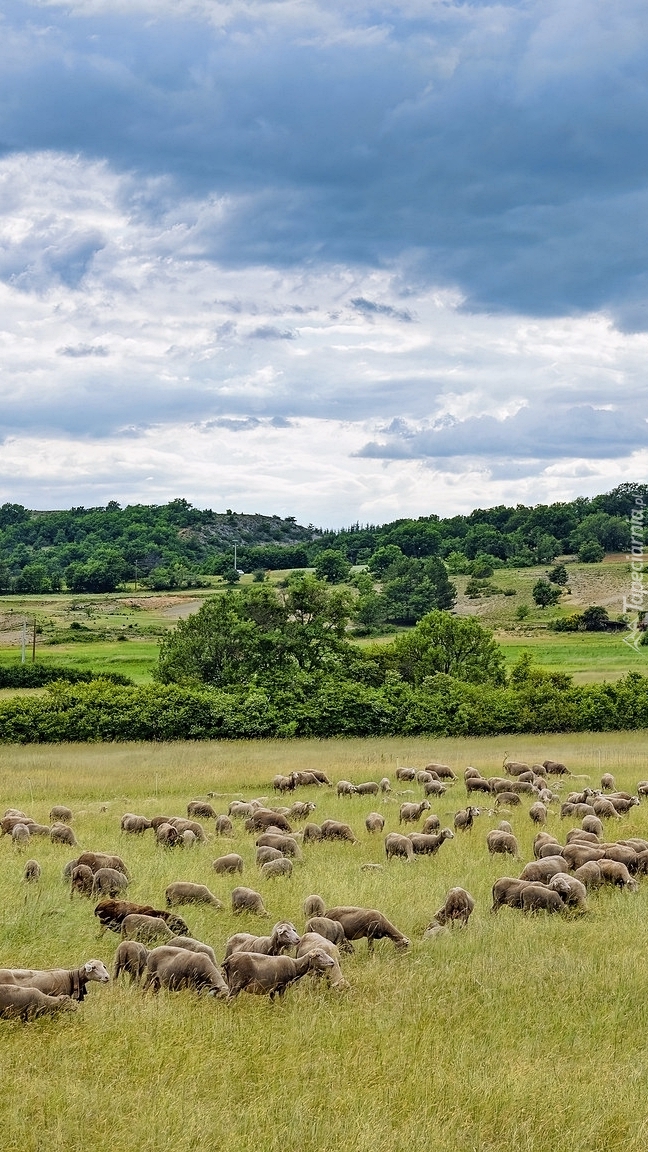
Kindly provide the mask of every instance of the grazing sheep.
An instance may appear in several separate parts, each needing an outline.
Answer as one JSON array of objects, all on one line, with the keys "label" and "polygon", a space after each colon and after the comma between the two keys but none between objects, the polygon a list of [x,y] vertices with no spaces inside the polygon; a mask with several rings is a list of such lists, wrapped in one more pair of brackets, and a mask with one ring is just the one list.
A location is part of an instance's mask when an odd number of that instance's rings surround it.
[{"label": "grazing sheep", "polygon": [[605,853],[604,859],[619,861],[625,865],[632,874],[636,869],[638,852],[629,845],[618,844],[602,845]]},{"label": "grazing sheep", "polygon": [[574,871],[574,877],[582,883],[587,890],[598,887],[603,883],[600,868],[597,862],[589,861],[582,865]]},{"label": "grazing sheep", "polygon": [[[592,844],[595,846],[600,846],[600,836],[593,832],[588,832],[582,829],[571,829],[568,833],[566,839],[567,844],[575,842]],[[596,818],[587,818],[591,820]]]},{"label": "grazing sheep", "polygon": [[292,776],[285,776],[281,774],[278,774],[274,776],[272,783],[273,790],[280,792],[294,790],[295,786],[295,781]]},{"label": "grazing sheep", "polygon": [[128,813],[123,816],[121,822],[121,831],[129,834],[142,835],[144,832],[152,827],[150,820],[143,816]]},{"label": "grazing sheep", "polygon": [[521,893],[522,911],[529,912],[546,911],[551,914],[564,911],[565,905],[562,897],[558,891],[554,891],[544,884],[540,883],[528,883]]},{"label": "grazing sheep", "polygon": [[76,969],[71,970],[63,969],[40,970],[24,969],[0,969],[0,985],[14,985],[19,987],[34,988],[48,996],[65,996],[82,1003],[87,993],[87,984],[91,982],[106,983],[110,982],[110,975],[102,961],[97,959],[91,959]]},{"label": "grazing sheep", "polygon": [[369,782],[360,783],[355,789],[356,793],[360,795],[377,795],[379,791],[379,784],[370,780]]},{"label": "grazing sheep", "polygon": [[91,897],[94,879],[94,875],[91,869],[86,865],[76,865],[72,870],[70,875],[71,885],[70,897],[72,898],[75,892],[82,896]]},{"label": "grazing sheep", "polygon": [[608,883],[621,887],[625,887],[632,891],[637,891],[638,887],[637,881],[632,878],[625,864],[617,861],[605,859],[600,859],[598,863],[603,883]]},{"label": "grazing sheep", "polygon": [[53,844],[60,844],[72,846],[77,846],[77,841],[73,831],[69,826],[63,823],[56,823],[51,827],[50,834],[50,839]]},{"label": "grazing sheep", "polygon": [[508,775],[516,777],[531,770],[529,765],[523,762],[508,761],[506,754],[505,755],[503,765],[504,770]]},{"label": "grazing sheep", "polygon": [[406,836],[394,832],[387,835],[384,841],[385,851],[387,859],[390,860],[396,856],[403,857],[409,861],[414,861],[414,851],[411,840]]},{"label": "grazing sheep", "polygon": [[11,834],[12,841],[17,847],[21,849],[25,847],[29,844],[31,838],[28,826],[18,822],[13,828]]},{"label": "grazing sheep", "polygon": [[215,831],[216,835],[230,837],[233,835],[233,823],[229,816],[220,813],[215,820]]},{"label": "grazing sheep", "polygon": [[424,785],[424,792],[426,797],[433,795],[436,796],[441,796],[445,794],[447,790],[446,786],[439,781],[435,780],[431,780]]},{"label": "grazing sheep", "polygon": [[576,908],[582,911],[586,911],[586,899],[587,893],[585,884],[575,877],[562,872],[554,875],[550,880],[548,886],[552,889],[558,892],[566,906]]},{"label": "grazing sheep", "polygon": [[181,936],[173,936],[168,944],[169,947],[180,948],[197,953],[202,953],[208,956],[213,964],[217,964],[216,957],[213,949],[208,945],[191,937]]},{"label": "grazing sheep", "polygon": [[556,855],[561,855],[563,850],[561,845],[557,841],[549,843],[540,846],[537,853],[537,859],[542,859]]},{"label": "grazing sheep", "polygon": [[512,807],[520,805],[520,796],[516,793],[509,791],[503,791],[499,793],[498,792],[495,803],[498,808],[501,805]]},{"label": "grazing sheep", "polygon": [[308,819],[309,815],[316,809],[316,804],[309,801],[295,801],[289,810],[289,814],[291,818],[299,820]]},{"label": "grazing sheep", "polygon": [[529,810],[529,816],[533,823],[544,825],[547,820],[547,808],[542,802],[538,801],[531,806]]},{"label": "grazing sheep", "polygon": [[238,933],[229,938],[225,947],[225,958],[237,952],[244,952],[267,955],[282,955],[285,950],[297,946],[300,937],[293,923],[286,921],[275,923],[271,934],[266,936],[255,936],[249,933]]},{"label": "grazing sheep", "polygon": [[191,801],[187,806],[187,814],[188,818],[196,817],[204,819],[212,818],[216,820],[217,814],[213,807],[208,803],[200,801]]},{"label": "grazing sheep", "polygon": [[382,793],[387,793],[391,792],[391,785],[389,779],[385,777],[381,779],[379,786]]},{"label": "grazing sheep", "polygon": [[115,897],[121,895],[128,887],[129,881],[123,873],[111,868],[103,868],[98,870],[94,875],[92,886],[92,896],[104,896]]},{"label": "grazing sheep", "polygon": [[355,785],[348,781],[344,780],[337,781],[336,790],[338,798],[355,794],[357,791]]},{"label": "grazing sheep", "polygon": [[173,934],[165,921],[159,917],[140,914],[130,914],[125,917],[121,926],[121,933],[122,939],[129,939],[136,940],[146,943],[151,943],[157,940],[169,940]]},{"label": "grazing sheep", "polygon": [[220,857],[213,861],[212,866],[215,871],[219,874],[232,873],[243,873],[244,860],[239,854],[231,853]]},{"label": "grazing sheep", "polygon": [[448,827],[437,833],[430,834],[420,833],[411,833],[408,837],[416,855],[433,855],[438,851],[446,839],[450,839],[454,838],[454,834]]},{"label": "grazing sheep", "polygon": [[109,899],[104,899],[97,904],[94,910],[94,915],[99,919],[101,927],[100,936],[106,929],[120,933],[123,921],[128,915],[135,914],[143,915],[161,919],[166,923],[174,934],[190,936],[189,928],[184,920],[177,913],[166,910],[160,910],[148,905],[143,905],[128,901]]},{"label": "grazing sheep", "polygon": [[257,848],[266,846],[275,848],[284,856],[291,857],[294,861],[302,862],[302,855],[300,847],[294,836],[289,836],[278,833],[265,833],[257,838],[256,843]]},{"label": "grazing sheep", "polygon": [[31,859],[26,862],[23,873],[23,880],[27,882],[34,882],[39,880],[42,872],[40,864],[34,859]]},{"label": "grazing sheep", "polygon": [[618,814],[625,815],[629,812],[631,808],[639,804],[638,796],[629,798],[613,795],[609,795],[607,798],[613,806]]},{"label": "grazing sheep", "polygon": [[513,835],[513,830],[512,826],[509,821],[503,820],[498,823],[496,830],[503,831]]},{"label": "grazing sheep", "polygon": [[495,881],[492,888],[492,893],[493,903],[491,909],[492,914],[497,913],[500,907],[504,905],[515,908],[522,908],[522,893],[528,882],[528,881],[507,877],[502,877]]},{"label": "grazing sheep", "polygon": [[263,832],[267,830],[272,826],[288,834],[292,832],[292,828],[289,822],[285,816],[270,809],[259,808],[245,822],[244,826],[247,831],[252,832]]},{"label": "grazing sheep", "polygon": [[553,844],[560,847],[558,839],[554,836],[546,832],[540,832],[534,837],[533,846],[534,856],[539,859],[541,849],[548,844]]},{"label": "grazing sheep", "polygon": [[156,994],[162,987],[170,991],[189,989],[199,992],[206,992],[220,998],[226,998],[228,994],[227,986],[219,970],[206,954],[168,946],[163,946],[150,951],[147,961],[147,974],[144,986],[145,990],[151,989]]},{"label": "grazing sheep", "polygon": [[320,825],[310,822],[304,826],[302,837],[303,842],[313,841],[317,841],[322,839],[321,829]]},{"label": "grazing sheep", "polygon": [[283,857],[280,859],[270,860],[263,864],[261,868],[261,875],[263,879],[270,879],[282,876],[292,876],[293,865],[290,859]]},{"label": "grazing sheep", "polygon": [[478,779],[482,778],[481,773],[479,770],[472,766],[468,766],[464,771],[464,782],[471,778]]},{"label": "grazing sheep", "polygon": [[103,853],[87,852],[81,854],[77,860],[77,864],[82,865],[87,865],[94,874],[101,868],[111,868],[124,874],[129,880],[129,873],[127,868],[121,857]]},{"label": "grazing sheep", "polygon": [[1,835],[10,834],[15,826],[18,824],[23,824],[30,826],[34,823],[30,818],[23,815],[15,815],[5,816],[0,823]]},{"label": "grazing sheep", "polygon": [[325,907],[325,903],[321,897],[315,893],[305,898],[302,907],[303,914],[306,919],[313,917],[320,917],[324,915]]},{"label": "grazing sheep", "polygon": [[369,833],[382,832],[384,828],[385,822],[384,818],[381,814],[374,812],[370,812],[365,819],[365,827]]},{"label": "grazing sheep", "polygon": [[493,791],[493,788],[490,780],[480,777],[470,777],[465,781],[467,797],[469,796],[474,792],[481,792],[489,794]]},{"label": "grazing sheep", "polygon": [[297,786],[307,786],[312,785],[321,786],[326,785],[331,786],[331,782],[326,774],[322,770],[311,769],[313,770],[294,772],[291,774]]},{"label": "grazing sheep", "polygon": [[526,881],[537,883],[537,882],[546,883],[555,875],[567,871],[567,863],[564,857],[558,855],[531,862],[526,864],[519,878]]},{"label": "grazing sheep", "polygon": [[49,838],[51,833],[51,827],[47,825],[43,825],[30,821],[27,825],[31,837],[32,836],[41,836]]},{"label": "grazing sheep", "polygon": [[470,806],[465,809],[461,809],[455,814],[454,821],[455,830],[465,831],[469,831],[473,825],[474,817],[479,816],[480,813],[478,808]]},{"label": "grazing sheep", "polygon": [[467,891],[460,887],[453,887],[448,893],[443,906],[434,914],[433,921],[442,926],[451,925],[458,921],[463,927],[467,926],[469,918],[475,908],[475,900]]},{"label": "grazing sheep", "polygon": [[643,797],[648,796],[648,781],[640,781],[637,786],[637,793],[640,798]]},{"label": "grazing sheep", "polygon": [[340,990],[349,988],[349,982],[343,977],[340,965],[340,953],[336,945],[327,938],[315,931],[307,930],[300,940],[296,950],[296,958],[298,959],[317,949],[329,955],[334,962],[333,966],[322,971],[318,969],[313,971],[314,976],[326,976],[331,987]]},{"label": "grazing sheep", "polygon": [[619,818],[620,814],[610,800],[606,797],[601,796],[595,799],[592,806],[595,814],[601,819],[610,818]]},{"label": "grazing sheep", "polygon": [[306,924],[305,932],[316,932],[326,939],[337,946],[341,952],[345,952],[351,954],[355,951],[351,942],[347,940],[342,925],[339,921],[330,919],[321,914],[310,918]]},{"label": "grazing sheep", "polygon": [[166,887],[165,898],[167,907],[189,904],[208,904],[217,910],[223,909],[223,904],[205,885],[186,882],[173,882]]},{"label": "grazing sheep", "polygon": [[224,961],[223,966],[228,984],[230,998],[234,998],[242,991],[255,994],[268,994],[272,1000],[276,995],[283,996],[288,986],[300,979],[309,972],[320,973],[335,967],[336,961],[319,947],[296,959],[284,956],[267,956],[250,953],[236,953],[230,956]]},{"label": "grazing sheep", "polygon": [[247,912],[257,915],[266,917],[270,915],[265,908],[261,895],[250,888],[244,887],[237,887],[231,892],[232,910],[236,914]]},{"label": "grazing sheep", "polygon": [[614,776],[609,773],[604,773],[601,779],[601,789],[608,791],[615,791],[615,781]]},{"label": "grazing sheep", "polygon": [[359,842],[349,825],[347,824],[332,820],[325,820],[321,826],[321,838],[328,840],[341,840],[354,844]]},{"label": "grazing sheep", "polygon": [[113,977],[115,981],[122,972],[129,975],[131,983],[139,982],[145,970],[149,952],[143,944],[134,940],[124,940],[119,945],[116,952],[113,973]]},{"label": "grazing sheep", "polygon": [[251,802],[235,801],[231,802],[228,808],[228,815],[235,818],[246,818],[251,816],[255,809],[256,805]]},{"label": "grazing sheep", "polygon": [[443,780],[445,779],[453,781],[457,781],[457,777],[453,770],[447,765],[436,763],[431,763],[425,766],[427,771],[435,773],[439,779]]},{"label": "grazing sheep", "polygon": [[441,824],[439,817],[435,814],[431,814],[426,819],[421,829],[421,833],[426,835],[440,830]]},{"label": "grazing sheep", "polygon": [[50,823],[62,823],[67,824],[71,823],[73,816],[72,810],[65,806],[57,805],[52,807],[49,814]]},{"label": "grazing sheep", "polygon": [[499,829],[494,829],[488,833],[486,839],[488,850],[491,855],[499,853],[506,854],[510,854],[517,859],[519,859],[519,849],[516,837],[512,834]]},{"label": "grazing sheep", "polygon": [[601,820],[595,815],[590,815],[583,817],[581,824],[582,830],[600,837],[603,833],[603,825]]},{"label": "grazing sheep", "polygon": [[181,833],[179,843],[185,848],[193,848],[198,841],[194,833],[191,830],[187,829]]},{"label": "grazing sheep", "polygon": [[168,821],[176,830],[181,837],[184,831],[189,830],[193,832],[199,842],[205,843],[207,839],[205,831],[199,822],[182,817],[170,817]]},{"label": "grazing sheep", "polygon": [[598,861],[603,859],[605,855],[605,851],[600,847],[576,841],[573,841],[562,849],[562,854],[568,864],[568,868],[574,871],[589,860]]},{"label": "grazing sheep", "polygon": [[569,775],[569,770],[563,763],[551,760],[545,760],[542,765],[546,771],[547,774],[564,775]]},{"label": "grazing sheep", "polygon": [[397,949],[403,950],[409,947],[409,940],[378,910],[352,906],[340,906],[326,911],[326,918],[339,921],[342,925],[347,940],[351,941],[367,937],[368,951],[372,951],[376,939],[387,938],[393,941]]},{"label": "grazing sheep", "polygon": [[416,823],[421,817],[424,811],[429,811],[431,807],[429,800],[425,799],[418,804],[414,803],[405,803],[400,806],[399,815],[399,823]]},{"label": "grazing sheep", "polygon": [[398,767],[395,774],[397,780],[404,781],[413,781],[416,777],[416,769],[408,767]]},{"label": "grazing sheep", "polygon": [[8,985],[0,985],[0,1018],[8,1020],[17,1019],[28,1021],[44,1015],[54,1015],[62,1011],[72,1011],[76,1009],[76,1005],[69,996],[64,995],[52,996],[44,994],[37,989],[30,987],[26,988]]},{"label": "grazing sheep", "polygon": [[155,836],[156,842],[166,848],[171,848],[177,846],[181,841],[181,835],[175,827],[169,823],[166,822],[159,825],[155,830]]},{"label": "grazing sheep", "polygon": [[279,849],[266,845],[262,845],[256,849],[256,861],[257,866],[261,867],[267,862],[284,858],[283,854]]}]

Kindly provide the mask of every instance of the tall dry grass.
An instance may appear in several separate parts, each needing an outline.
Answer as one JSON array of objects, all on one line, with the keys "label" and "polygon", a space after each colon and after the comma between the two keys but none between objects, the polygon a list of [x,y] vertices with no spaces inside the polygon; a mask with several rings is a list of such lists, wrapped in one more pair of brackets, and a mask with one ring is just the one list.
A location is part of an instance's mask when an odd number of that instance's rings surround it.
[{"label": "tall dry grass", "polygon": [[[582,918],[524,917],[508,909],[489,915],[492,880],[522,866],[486,853],[485,834],[500,817],[481,816],[473,832],[445,844],[435,859],[393,863],[381,873],[360,872],[361,862],[384,862],[382,840],[364,833],[364,815],[373,808],[385,810],[388,830],[398,828],[398,801],[383,805],[372,797],[338,800],[328,789],[301,790],[318,804],[314,819],[337,816],[352,823],[361,845],[309,845],[291,880],[261,881],[254,863],[254,841],[237,826],[233,842],[216,840],[190,851],[164,853],[149,838],[119,837],[119,818],[124,811],[181,813],[188,800],[216,790],[215,808],[224,812],[231,796],[267,795],[273,773],[311,764],[325,769],[333,779],[393,779],[396,762],[422,765],[431,758],[496,772],[506,747],[501,740],[457,741],[391,740],[150,746],[134,745],[0,749],[0,804],[21,806],[45,822],[52,803],[69,801],[75,813],[74,827],[82,848],[119,850],[132,870],[131,899],[163,905],[165,885],[177,878],[207,883],[225,902],[239,878],[215,876],[212,858],[234,848],[246,860],[243,882],[261,891],[273,920],[265,922],[203,907],[182,910],[193,933],[212,943],[221,957],[226,936],[238,930],[264,931],[266,924],[287,917],[302,927],[301,902],[312,891],[332,902],[380,907],[413,941],[409,954],[400,957],[386,941],[369,957],[363,942],[343,966],[352,988],[342,995],[305,981],[288,992],[282,1004],[244,995],[230,1005],[184,993],[149,996],[130,986],[95,987],[74,1017],[25,1025],[0,1022],[1,1130],[5,1149],[109,1152],[212,1149],[404,1151],[429,1148],[480,1152],[644,1152],[647,1142],[645,1037],[648,972],[644,959],[648,906],[648,880],[636,895],[606,890],[590,899],[590,912]],[[0,965],[73,966],[94,955],[111,965],[118,938],[108,933],[99,940],[91,901],[70,898],[59,874],[72,852],[36,838],[28,850],[44,867],[41,884],[27,889],[20,879],[25,859],[5,837],[0,842]],[[515,739],[506,749],[518,759],[560,758],[595,781],[601,771],[614,771],[619,786],[631,789],[648,773],[644,734]],[[469,927],[423,942],[422,931],[450,885],[468,887],[478,902]],[[648,805],[614,825],[612,836],[648,835]],[[510,817],[528,860],[534,832],[526,803]],[[445,824],[466,800],[460,783],[435,806]],[[550,826],[563,835],[571,824],[553,816]]]}]

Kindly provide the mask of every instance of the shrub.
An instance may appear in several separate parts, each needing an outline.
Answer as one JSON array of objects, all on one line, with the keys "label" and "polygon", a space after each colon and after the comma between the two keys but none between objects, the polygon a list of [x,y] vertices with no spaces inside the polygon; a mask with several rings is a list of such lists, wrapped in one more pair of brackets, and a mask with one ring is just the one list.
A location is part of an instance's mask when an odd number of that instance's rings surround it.
[{"label": "shrub", "polygon": [[561,593],[559,588],[553,588],[546,579],[539,579],[534,586],[532,592],[533,599],[537,605],[543,609],[556,603],[560,598]]},{"label": "shrub", "polygon": [[578,553],[578,560],[583,563],[596,563],[602,561],[605,555],[605,549],[595,540],[591,539],[584,542],[580,547]]}]

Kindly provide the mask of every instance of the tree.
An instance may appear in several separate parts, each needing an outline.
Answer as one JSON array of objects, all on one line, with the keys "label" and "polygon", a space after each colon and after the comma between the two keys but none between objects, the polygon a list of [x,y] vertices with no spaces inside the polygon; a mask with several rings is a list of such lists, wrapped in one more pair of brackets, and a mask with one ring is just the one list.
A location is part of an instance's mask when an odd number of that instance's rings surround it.
[{"label": "tree", "polygon": [[609,623],[609,615],[607,611],[603,606],[597,605],[591,605],[581,613],[581,621],[586,631],[605,631]]},{"label": "tree", "polygon": [[561,552],[561,542],[554,536],[547,533],[539,534],[535,547],[537,563],[542,564],[550,562]]},{"label": "tree", "polygon": [[549,606],[556,604],[560,598],[561,593],[560,588],[556,588],[552,587],[548,580],[541,578],[535,584],[532,591],[532,595],[535,603],[543,609]]},{"label": "tree", "polygon": [[387,606],[384,597],[373,590],[360,595],[354,604],[353,619],[361,628],[369,631],[380,628],[386,621]]},{"label": "tree", "polygon": [[368,569],[380,580],[390,568],[396,563],[403,558],[403,552],[395,545],[392,544],[378,549],[368,562]]},{"label": "tree", "polygon": [[485,628],[473,617],[457,618],[447,612],[435,610],[427,614],[408,634],[397,637],[393,644],[394,662],[404,680],[419,686],[426,677],[441,673],[461,680],[477,683],[503,684],[505,680],[504,656],[491,631]]},{"label": "tree", "polygon": [[386,618],[396,623],[414,624],[433,609],[449,609],[453,607],[456,599],[456,586],[449,581],[445,565],[435,556],[424,561],[405,557],[401,554],[401,558],[389,568],[385,574],[383,586],[383,593],[386,610]]},{"label": "tree", "polygon": [[601,511],[586,516],[571,534],[570,538],[571,546],[580,552],[581,546],[590,541],[595,541],[606,551],[612,552],[619,551],[626,551],[630,546],[631,539],[629,523],[626,518],[619,516],[613,516]]},{"label": "tree", "polygon": [[578,553],[578,560],[583,563],[597,563],[602,561],[605,556],[605,550],[595,539],[585,540],[580,547]]},{"label": "tree", "polygon": [[407,556],[421,558],[438,554],[441,542],[441,535],[438,525],[433,523],[416,521],[408,521],[398,525],[389,532],[385,539],[387,546],[395,545]]},{"label": "tree", "polygon": [[338,584],[347,580],[350,574],[351,566],[349,562],[341,552],[333,549],[326,549],[317,556],[314,564],[316,577],[321,580],[325,579],[332,584]]},{"label": "tree", "polygon": [[117,551],[106,547],[102,549],[97,549],[94,557],[85,563],[72,563],[65,569],[65,578],[68,588],[74,592],[87,592],[94,593],[114,591],[124,578],[126,574],[127,566],[123,556]]},{"label": "tree", "polygon": [[554,584],[561,586],[566,586],[568,582],[568,575],[565,565],[559,564],[553,567],[547,574],[549,581]]},{"label": "tree", "polygon": [[239,582],[240,580],[240,574],[238,570],[232,567],[225,569],[223,576],[226,583],[231,586]]}]

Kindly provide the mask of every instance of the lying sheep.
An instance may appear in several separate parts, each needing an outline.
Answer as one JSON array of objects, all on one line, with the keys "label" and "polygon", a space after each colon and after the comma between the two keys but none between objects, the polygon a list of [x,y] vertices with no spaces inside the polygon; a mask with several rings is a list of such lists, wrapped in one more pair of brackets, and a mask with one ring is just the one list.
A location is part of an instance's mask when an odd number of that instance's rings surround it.
[{"label": "lying sheep", "polygon": [[284,876],[291,877],[293,869],[293,863],[287,858],[283,857],[280,859],[270,860],[265,862],[261,868],[261,875],[263,879],[271,879]]},{"label": "lying sheep", "polygon": [[70,824],[73,818],[73,814],[71,809],[62,805],[55,805],[50,809],[49,818],[51,823],[59,823]]},{"label": "lying sheep", "polygon": [[385,853],[388,861],[398,856],[404,858],[409,862],[414,861],[414,851],[411,840],[406,836],[394,832],[387,835],[384,840]]},{"label": "lying sheep", "polygon": [[223,904],[205,885],[186,882],[173,882],[165,889],[165,899],[167,907],[188,904],[208,904],[217,910],[223,909]]},{"label": "lying sheep", "polygon": [[250,952],[266,955],[282,955],[288,948],[296,947],[300,938],[295,926],[291,922],[283,921],[275,924],[271,934],[267,936],[255,936],[249,933],[238,933],[229,938],[225,947],[225,958],[237,952]]},{"label": "lying sheep", "polygon": [[586,899],[587,893],[585,885],[578,879],[563,872],[554,875],[550,880],[548,886],[552,889],[558,892],[566,906],[576,908],[580,911],[586,911]]},{"label": "lying sheep", "polygon": [[174,935],[163,918],[140,914],[130,914],[124,918],[121,927],[121,933],[122,939],[136,940],[145,943],[150,943],[161,940],[167,941]]},{"label": "lying sheep", "polygon": [[254,994],[268,994],[271,1000],[276,996],[283,996],[288,986],[300,979],[309,972],[322,973],[335,967],[334,959],[320,948],[316,948],[298,959],[282,956],[266,956],[249,953],[236,953],[230,956],[224,961],[223,966],[228,984],[230,998],[235,998],[242,990]]},{"label": "lying sheep", "polygon": [[384,828],[385,822],[384,818],[381,814],[374,812],[370,812],[365,819],[365,826],[368,832],[371,833],[382,832]]},{"label": "lying sheep", "polygon": [[208,956],[212,963],[216,966],[217,964],[216,956],[213,949],[208,945],[191,937],[181,936],[173,936],[168,943],[168,947],[181,948],[193,952],[202,953]]},{"label": "lying sheep", "polygon": [[250,888],[244,887],[237,887],[231,892],[232,910],[235,914],[246,912],[261,916],[270,916],[265,908],[261,895]]},{"label": "lying sheep", "polygon": [[323,916],[325,908],[325,903],[321,897],[315,893],[305,898],[302,908],[303,914],[306,919],[313,917]]},{"label": "lying sheep", "polygon": [[121,973],[126,973],[130,978],[130,983],[139,982],[146,968],[146,964],[149,953],[146,947],[140,942],[133,940],[124,940],[119,945],[116,952],[112,979],[116,980]]},{"label": "lying sheep", "polygon": [[104,896],[115,897],[120,895],[128,888],[129,882],[124,874],[112,868],[103,868],[98,870],[94,875],[92,886],[92,896]]},{"label": "lying sheep", "polygon": [[221,874],[232,873],[230,874],[242,873],[244,864],[243,858],[239,854],[231,853],[218,858],[212,862],[212,866],[216,873]]},{"label": "lying sheep", "polygon": [[49,996],[65,996],[81,1002],[85,999],[88,983],[93,982],[104,984],[110,982],[110,976],[102,961],[93,958],[74,970],[60,969],[43,970],[23,969],[0,969],[0,984],[6,984],[34,988]]},{"label": "lying sheep", "polygon": [[416,855],[432,855],[436,853],[445,841],[454,838],[453,832],[448,827],[437,834],[411,833],[408,838]]},{"label": "lying sheep", "polygon": [[145,990],[151,989],[156,994],[162,987],[170,991],[189,989],[199,992],[206,992],[220,998],[226,998],[228,994],[227,986],[219,970],[206,954],[168,946],[162,946],[150,952],[147,961],[147,973],[144,985]]},{"label": "lying sheep", "polygon": [[519,858],[519,847],[516,837],[510,833],[499,829],[494,829],[488,833],[486,839],[488,850],[491,855],[499,853],[506,854],[510,854],[517,859]]},{"label": "lying sheep", "polygon": [[460,887],[453,887],[448,893],[443,906],[434,914],[433,921],[444,927],[458,921],[463,927],[467,926],[469,918],[475,908],[475,900],[466,890]]},{"label": "lying sheep", "polygon": [[76,1009],[76,1005],[68,995],[47,995],[32,987],[20,987],[8,985],[0,985],[0,1018],[5,1020],[17,1019],[28,1021],[44,1015],[55,1015],[62,1011],[72,1011]]},{"label": "lying sheep", "polygon": [[421,818],[423,811],[429,811],[431,807],[430,802],[426,799],[417,804],[413,803],[405,803],[400,806],[399,815],[399,823],[415,823]]},{"label": "lying sheep", "polygon": [[77,846],[77,841],[73,831],[69,826],[63,823],[55,823],[50,830],[50,839],[53,844],[60,844],[72,846]]},{"label": "lying sheep", "polygon": [[372,952],[375,940],[387,937],[393,941],[397,949],[403,950],[409,947],[409,939],[402,933],[378,910],[352,906],[340,906],[326,911],[326,918],[339,921],[342,925],[347,940],[351,941],[367,937],[368,951]]},{"label": "lying sheep", "polygon": [[92,893],[94,878],[92,871],[87,865],[76,865],[71,872],[71,884],[70,897],[72,899],[75,892],[82,896],[90,897]]},{"label": "lying sheep", "polygon": [[317,915],[311,917],[307,922],[305,928],[305,932],[313,932],[317,933],[337,946],[341,952],[352,954],[355,951],[351,942],[347,940],[342,925],[339,921],[330,919],[322,915]]},{"label": "lying sheep", "polygon": [[317,976],[326,976],[331,987],[340,990],[348,988],[350,984],[343,976],[340,966],[340,954],[336,945],[327,938],[314,931],[307,930],[300,940],[296,950],[296,958],[298,959],[310,953],[316,949],[329,955],[334,962],[333,966],[324,970],[314,969],[313,974]]},{"label": "lying sheep", "polygon": [[347,824],[332,820],[325,820],[321,826],[321,838],[327,840],[340,840],[354,844],[359,842],[350,826]]},{"label": "lying sheep", "polygon": [[27,882],[33,882],[38,881],[41,877],[42,872],[40,864],[34,859],[31,859],[26,862],[23,872],[23,880]]}]

